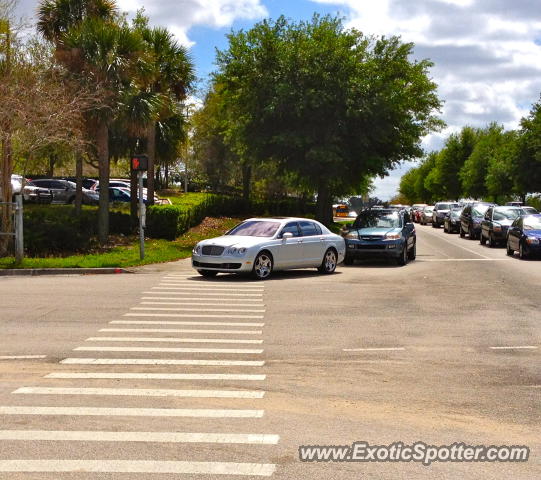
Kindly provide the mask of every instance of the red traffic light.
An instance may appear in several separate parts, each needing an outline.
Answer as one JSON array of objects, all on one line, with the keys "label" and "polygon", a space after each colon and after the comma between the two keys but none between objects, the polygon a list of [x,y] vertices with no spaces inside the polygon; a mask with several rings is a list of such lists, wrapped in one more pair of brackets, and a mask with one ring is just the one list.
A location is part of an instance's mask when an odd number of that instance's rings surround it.
[{"label": "red traffic light", "polygon": [[148,170],[148,156],[146,155],[134,155],[131,160],[131,169],[135,171],[144,171]]}]

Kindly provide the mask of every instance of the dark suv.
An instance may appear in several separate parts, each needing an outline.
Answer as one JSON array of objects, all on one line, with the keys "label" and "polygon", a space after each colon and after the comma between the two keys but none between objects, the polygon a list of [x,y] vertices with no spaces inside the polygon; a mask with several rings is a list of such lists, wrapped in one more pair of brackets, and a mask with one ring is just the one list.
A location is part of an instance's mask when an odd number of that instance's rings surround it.
[{"label": "dark suv", "polygon": [[467,205],[464,208],[460,217],[460,224],[459,229],[460,237],[464,238],[467,234],[471,240],[478,239],[481,231],[481,223],[487,210],[496,205],[484,202],[475,202]]},{"label": "dark suv", "polygon": [[432,215],[432,228],[438,228],[443,225],[445,217],[450,211],[451,209],[460,207],[460,204],[453,202],[439,202],[435,204]]},{"label": "dark suv", "polygon": [[488,245],[494,248],[497,244],[505,242],[507,238],[507,231],[515,219],[523,214],[521,208],[510,206],[498,206],[496,207],[490,207],[485,214],[484,219],[481,224],[480,243],[484,245],[488,240]]}]

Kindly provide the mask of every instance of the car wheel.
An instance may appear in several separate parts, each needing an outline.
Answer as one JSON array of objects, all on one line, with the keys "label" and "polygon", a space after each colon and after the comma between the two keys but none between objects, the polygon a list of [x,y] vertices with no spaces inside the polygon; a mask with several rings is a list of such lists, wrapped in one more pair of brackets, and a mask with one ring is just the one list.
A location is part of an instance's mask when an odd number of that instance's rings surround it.
[{"label": "car wheel", "polygon": [[488,245],[490,248],[494,248],[496,246],[493,234],[489,232]]},{"label": "car wheel", "polygon": [[434,228],[437,228],[438,226],[437,222],[432,221],[431,225],[433,229]]},{"label": "car wheel", "polygon": [[322,263],[318,268],[318,272],[326,274],[332,274],[336,270],[337,262],[337,255],[335,249],[329,248],[326,252],[322,261]]},{"label": "car wheel", "polygon": [[411,260],[415,260],[416,258],[416,242],[414,242],[413,246],[409,253],[409,259]]},{"label": "car wheel", "polygon": [[203,276],[204,277],[210,278],[215,277],[218,273],[217,271],[207,270],[197,270],[199,274]]},{"label": "car wheel", "polygon": [[461,238],[465,238],[465,233],[461,226],[460,225],[459,232]]},{"label": "car wheel", "polygon": [[485,245],[486,244],[486,240],[484,236],[482,230],[480,233],[480,243],[481,245]]},{"label": "car wheel", "polygon": [[397,259],[397,264],[401,266],[406,265],[408,261],[408,256],[407,245],[405,245],[400,255]]},{"label": "car wheel", "polygon": [[475,240],[477,239],[477,235],[474,233],[473,229],[470,228],[469,232],[470,230],[469,236],[470,240]]},{"label": "car wheel", "polygon": [[506,249],[507,253],[508,256],[512,256],[514,255],[514,251],[510,246],[509,241],[507,241]]},{"label": "car wheel", "polygon": [[252,271],[252,275],[255,279],[262,280],[269,278],[272,272],[273,268],[273,260],[271,256],[267,251],[263,251],[258,254],[254,262],[254,265]]},{"label": "car wheel", "polygon": [[355,260],[351,257],[346,256],[344,259],[344,265],[353,265],[354,261]]},{"label": "car wheel", "polygon": [[521,241],[519,244],[519,258],[523,260],[527,259],[528,257],[524,249],[523,243]]},{"label": "car wheel", "polygon": [[447,227],[447,225],[448,224],[444,223],[443,228],[444,233],[450,233]]}]

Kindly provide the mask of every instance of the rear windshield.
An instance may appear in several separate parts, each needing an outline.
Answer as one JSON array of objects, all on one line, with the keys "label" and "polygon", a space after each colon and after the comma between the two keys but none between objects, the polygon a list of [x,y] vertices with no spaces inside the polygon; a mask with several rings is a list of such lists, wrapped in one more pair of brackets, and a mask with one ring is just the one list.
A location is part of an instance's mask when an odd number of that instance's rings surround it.
[{"label": "rear windshield", "polygon": [[243,236],[266,237],[273,237],[276,233],[281,223],[269,221],[247,221],[238,225],[229,231],[226,235]]},{"label": "rear windshield", "polygon": [[472,215],[477,216],[482,216],[485,214],[489,207],[489,205],[485,205],[481,204],[473,207],[472,208]]},{"label": "rear windshield", "polygon": [[523,222],[523,226],[524,230],[541,230],[541,217],[526,217]]},{"label": "rear windshield", "polygon": [[508,209],[495,209],[493,215],[493,220],[512,220],[516,218],[520,215],[521,211],[517,208],[510,208]]}]

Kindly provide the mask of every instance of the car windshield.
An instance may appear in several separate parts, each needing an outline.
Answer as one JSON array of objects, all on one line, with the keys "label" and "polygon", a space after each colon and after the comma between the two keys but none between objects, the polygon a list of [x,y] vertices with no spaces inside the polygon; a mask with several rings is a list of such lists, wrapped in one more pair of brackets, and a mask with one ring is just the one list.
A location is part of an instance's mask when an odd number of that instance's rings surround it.
[{"label": "car windshield", "polygon": [[269,221],[247,221],[238,225],[229,231],[226,235],[243,236],[266,237],[273,237],[277,231],[281,223]]},{"label": "car windshield", "polygon": [[472,215],[475,216],[482,216],[485,214],[489,207],[489,205],[479,204],[481,205],[477,205],[472,208]]},{"label": "car windshield", "polygon": [[524,222],[523,229],[526,230],[541,230],[541,217],[536,216],[534,217],[528,217],[524,218]]},{"label": "car windshield", "polygon": [[367,212],[360,215],[355,221],[353,225],[354,228],[395,228],[400,227],[400,217],[398,213],[394,212],[389,213],[377,212]]},{"label": "car windshield", "polygon": [[529,214],[534,214],[538,213],[536,209],[532,207],[521,207],[524,213]]},{"label": "car windshield", "polygon": [[451,212],[451,216],[454,218],[459,218],[462,212],[462,209],[453,209]]},{"label": "car windshield", "polygon": [[516,218],[520,215],[520,210],[517,208],[509,208],[507,209],[495,209],[493,215],[493,220],[512,220]]},{"label": "car windshield", "polygon": [[438,204],[438,210],[449,210],[451,205],[452,204],[443,203],[442,204]]}]

